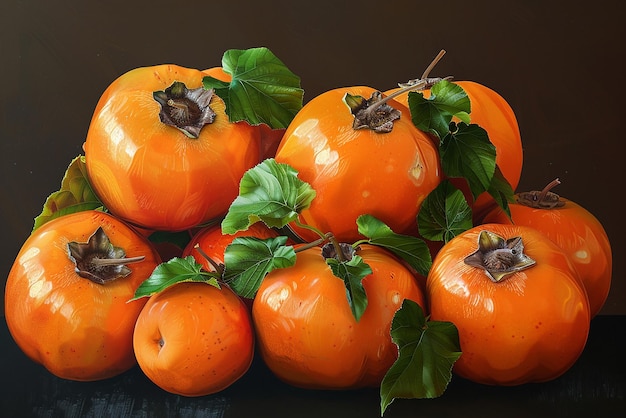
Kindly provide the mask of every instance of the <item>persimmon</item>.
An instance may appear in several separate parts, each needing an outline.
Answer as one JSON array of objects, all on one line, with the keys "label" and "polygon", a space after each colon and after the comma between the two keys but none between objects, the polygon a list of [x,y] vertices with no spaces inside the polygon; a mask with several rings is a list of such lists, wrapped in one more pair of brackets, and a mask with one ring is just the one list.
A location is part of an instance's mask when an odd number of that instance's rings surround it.
[{"label": "persimmon", "polygon": [[[405,106],[392,100],[379,107],[380,92],[366,85],[333,89],[311,99],[296,115],[287,129],[278,147],[275,160],[289,165],[297,171],[301,179],[310,184],[317,194],[311,206],[300,213],[300,222],[326,232],[332,232],[339,241],[352,242],[360,239],[355,222],[359,215],[368,214],[381,220],[398,233],[417,233],[416,218],[421,202],[439,184],[441,175],[438,152],[429,136],[415,127]],[[292,222],[289,226],[304,240],[314,239],[318,236]]]},{"label": "persimmon", "polygon": [[427,279],[427,290],[431,319],[453,322],[458,330],[462,354],[454,366],[455,373],[474,382],[495,385],[519,385],[524,383],[549,381],[562,375],[576,362],[585,347],[590,325],[590,306],[585,290],[576,270],[563,250],[542,233],[531,227],[491,223],[477,226],[458,235],[444,245],[435,258]]},{"label": "persimmon", "polygon": [[21,350],[32,360],[42,365],[53,374],[64,379],[83,381],[101,380],[121,374],[136,365],[132,344],[132,336],[136,320],[146,301],[140,300],[129,302],[138,287],[161,261],[152,244],[127,224],[103,212],[90,210],[62,216],[49,221],[38,228],[28,237],[18,254],[7,279],[5,294],[5,316],[10,333]]},{"label": "persimmon", "polygon": [[[521,175],[523,163],[523,152],[521,136],[518,122],[514,111],[508,102],[496,91],[480,83],[472,81],[461,80],[453,82],[462,87],[471,102],[471,111],[470,116],[472,124],[476,124],[487,131],[489,139],[496,149],[496,163],[513,190],[517,188]],[[476,218],[480,219],[495,203],[488,193],[483,193],[474,201],[469,190],[462,179],[452,179],[455,185],[463,191],[467,199],[471,202]],[[408,107],[408,94],[402,94],[393,98],[398,102]],[[419,90],[426,98],[430,97],[431,89]],[[400,90],[400,88],[393,88],[384,93],[388,95]]]},{"label": "persimmon", "polygon": [[356,253],[371,267],[372,273],[363,278],[362,283],[367,295],[367,306],[358,322],[351,310],[346,295],[346,286],[342,280],[333,274],[320,247],[314,247],[298,252],[295,266],[271,271],[262,282],[253,303],[252,317],[257,333],[257,343],[261,356],[271,371],[282,380],[298,387],[322,389],[347,389],[378,386],[389,368],[398,357],[398,349],[391,340],[390,331],[391,321],[405,299],[413,300],[421,306],[425,306],[425,298],[415,278],[407,268],[383,249],[364,244]]},{"label": "persimmon", "polygon": [[128,71],[116,79],[103,93],[95,108],[84,145],[87,173],[92,187],[107,209],[116,216],[146,229],[175,231],[187,229],[222,216],[237,194],[239,181],[244,172],[259,162],[260,144],[259,130],[245,122],[231,123],[225,112],[225,102],[210,89],[205,89],[202,82],[205,75],[202,71],[169,64],[138,68]]},{"label": "persimmon", "polygon": [[516,195],[516,203],[509,204],[511,218],[500,208],[494,208],[484,216],[484,222],[522,225],[535,228],[549,237],[565,252],[578,271],[585,287],[590,303],[591,316],[593,317],[599,313],[603,306],[610,290],[612,277],[612,251],[608,236],[601,222],[590,212],[582,206],[551,191],[560,181],[556,179],[541,190],[526,192],[521,192]]},{"label": "persimmon", "polygon": [[140,368],[153,383],[168,392],[190,397],[203,396],[221,391],[233,384],[246,373],[252,362],[254,354],[254,335],[248,309],[242,300],[227,286],[222,284],[218,287],[205,283],[181,282],[173,285],[151,296],[138,317],[133,335],[134,349]]}]

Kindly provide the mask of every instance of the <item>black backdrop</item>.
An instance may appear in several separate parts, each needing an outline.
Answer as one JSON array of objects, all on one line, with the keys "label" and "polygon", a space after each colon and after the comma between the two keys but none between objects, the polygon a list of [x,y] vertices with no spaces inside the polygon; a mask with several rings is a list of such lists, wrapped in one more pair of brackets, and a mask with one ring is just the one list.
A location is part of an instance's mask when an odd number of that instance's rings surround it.
[{"label": "black backdrop", "polygon": [[[364,84],[385,90],[402,81],[418,77],[441,48],[448,52],[433,74],[478,81],[500,92],[514,108],[522,131],[525,159],[519,190],[538,189],[557,176],[563,183],[554,191],[586,207],[600,219],[610,236],[616,262],[626,250],[620,196],[624,175],[623,92],[622,79],[624,55],[623,3],[616,0],[600,0],[589,4],[564,1],[460,1],[432,2],[401,0],[347,2],[320,0],[314,2],[231,0],[226,2],[198,1],[58,1],[4,0],[0,6],[0,130],[1,225],[2,231],[0,269],[2,284],[47,195],[58,189],[63,172],[70,160],[79,154],[95,103],[108,84],[121,74],[135,67],[168,63],[203,69],[218,65],[226,49],[267,46],[302,78],[306,101],[322,91],[339,86]],[[613,287],[602,314],[626,314],[624,274],[614,267]]]},{"label": "black backdrop", "polygon": [[[620,0],[599,0],[588,4],[561,0],[468,1],[368,0],[356,1],[318,0],[314,2],[235,0],[222,1],[104,0],[1,0],[0,5],[0,228],[0,286],[3,282],[46,197],[57,189],[68,162],[79,154],[96,101],[110,82],[133,67],[168,63],[203,69],[219,65],[224,50],[267,46],[301,77],[306,100],[333,87],[363,84],[385,90],[399,82],[418,77],[441,48],[448,52],[432,74],[477,81],[497,90],[514,108],[522,131],[525,159],[519,191],[539,188],[557,176],[564,182],[555,191],[591,210],[605,226],[613,246],[615,264],[612,289],[601,315],[592,321],[592,330],[585,352],[570,371],[555,381],[518,387],[487,387],[455,378],[442,398],[422,401],[394,401],[386,417],[439,416],[532,416],[537,417],[624,416],[624,359],[625,277],[618,264],[625,249],[621,201],[624,176],[623,118],[624,6]],[[2,320],[0,332],[0,416],[18,417],[147,416],[163,417],[232,416],[379,417],[377,390],[332,392],[298,390],[281,383],[257,360],[248,374],[225,392],[197,399],[175,396],[158,389],[136,368],[111,380],[87,383],[58,379],[20,352]]]}]

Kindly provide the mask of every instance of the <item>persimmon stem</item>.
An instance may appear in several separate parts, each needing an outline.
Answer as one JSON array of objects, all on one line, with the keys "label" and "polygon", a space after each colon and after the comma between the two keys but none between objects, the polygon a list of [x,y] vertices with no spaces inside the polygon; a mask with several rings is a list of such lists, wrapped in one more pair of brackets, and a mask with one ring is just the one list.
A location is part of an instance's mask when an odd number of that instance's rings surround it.
[{"label": "persimmon stem", "polygon": [[446,52],[446,51],[442,49],[433,60],[425,70],[421,77],[422,80],[427,79],[430,73],[441,59],[442,59]]},{"label": "persimmon stem", "polygon": [[533,208],[550,209],[562,207],[566,204],[558,195],[550,190],[562,183],[557,177],[556,179],[547,184],[541,191],[533,191],[518,193],[516,196],[517,203]]},{"label": "persimmon stem", "polygon": [[100,258],[94,257],[89,261],[94,265],[100,267],[105,266],[116,265],[136,263],[144,260],[146,256],[136,256],[138,257],[120,258],[115,258],[111,259],[105,258]]},{"label": "persimmon stem", "polygon": [[331,233],[327,233],[322,237],[310,242],[304,244],[299,246],[298,248],[294,249],[294,252],[297,253],[305,250],[311,248],[318,246],[322,244],[330,239]]},{"label": "persimmon stem", "polygon": [[556,178],[545,186],[541,191],[538,197],[539,202],[543,202],[547,195],[551,190],[552,189],[560,184],[561,184],[560,179]]},{"label": "persimmon stem", "polygon": [[194,247],[200,254],[202,257],[206,259],[209,264],[215,269],[215,271],[221,274],[223,273],[223,266],[217,263],[206,254],[199,244],[195,244]]},{"label": "persimmon stem", "polygon": [[320,230],[310,225],[304,224],[300,221],[299,217],[297,217],[294,221],[297,226],[304,229],[308,229],[314,232],[319,235],[321,239],[326,240],[328,235],[324,233]]},{"label": "persimmon stem", "polygon": [[167,102],[168,105],[175,108],[188,112],[189,111],[189,107],[187,104],[180,102],[178,102],[173,99],[169,99]]},{"label": "persimmon stem", "polygon": [[411,91],[422,90],[435,83],[442,80],[446,80],[451,78],[451,75],[444,78],[429,78],[428,76],[432,70],[445,54],[445,50],[441,50],[425,70],[421,78],[417,80],[413,80],[406,86],[392,93],[375,103],[365,110],[368,114],[373,112],[382,105],[400,95],[407,93]]},{"label": "persimmon stem", "polygon": [[335,249],[336,253],[336,257],[339,262],[343,262],[347,261],[340,244],[339,243],[334,235],[330,234],[329,240]]},{"label": "persimmon stem", "polygon": [[370,107],[367,111],[369,112],[374,110],[381,105],[394,98],[410,91],[419,90],[424,89],[429,83],[429,81],[425,79],[419,79],[415,83],[402,88],[392,93],[385,97],[381,100]]}]

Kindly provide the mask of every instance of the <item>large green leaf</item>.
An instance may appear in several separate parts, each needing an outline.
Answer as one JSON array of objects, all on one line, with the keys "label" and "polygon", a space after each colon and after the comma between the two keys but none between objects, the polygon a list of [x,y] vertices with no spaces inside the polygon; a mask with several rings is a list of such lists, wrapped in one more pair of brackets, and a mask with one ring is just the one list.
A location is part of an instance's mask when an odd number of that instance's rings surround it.
[{"label": "large green leaf", "polygon": [[454,132],[450,132],[443,140],[440,147],[440,155],[443,171],[449,177],[461,177],[466,179],[472,193],[475,198],[483,192],[488,190],[495,172],[496,164],[496,147],[490,142],[487,132],[477,124],[468,125],[462,122],[457,125]]},{"label": "large green leaf", "polygon": [[358,232],[367,237],[370,244],[385,248],[393,253],[405,261],[419,273],[426,276],[432,264],[431,254],[427,245],[422,239],[412,236],[398,234],[392,231],[385,223],[370,215],[362,215],[357,218]]},{"label": "large green leaf", "polygon": [[459,120],[469,123],[469,114],[471,110],[470,100],[464,90],[458,85],[446,80],[442,80],[433,85],[430,91],[430,95],[428,99],[424,98],[423,94],[418,92],[409,92],[408,97],[408,102],[412,120],[415,126],[421,130],[435,135],[440,139],[444,138],[449,132],[449,125],[453,117],[457,117]]},{"label": "large green leaf", "polygon": [[162,291],[171,286],[181,282],[203,282],[219,288],[218,273],[204,271],[201,264],[196,261],[193,256],[188,256],[184,258],[175,257],[157,266],[153,272],[137,289],[133,299],[137,299],[143,297],[148,297]]},{"label": "large green leaf", "polygon": [[285,246],[287,237],[280,236],[274,238],[262,239],[254,237],[236,237],[231,244],[226,247],[224,257],[224,279],[236,293],[245,298],[253,298],[266,275],[274,269],[294,266],[296,259],[296,255],[292,246]]},{"label": "large green leaf", "polygon": [[91,187],[87,177],[85,161],[85,156],[79,155],[71,161],[67,169],[61,182],[61,186],[59,190],[49,195],[44,204],[41,214],[34,219],[33,231],[52,219],[65,215],[81,211],[97,209],[103,208],[103,204],[96,196]]},{"label": "large green leaf", "polygon": [[266,124],[275,129],[286,128],[298,111],[302,108],[303,98],[303,91],[300,87],[300,78],[288,69],[268,48],[260,47],[243,50],[232,49],[225,52],[222,61],[222,69],[231,76],[231,83],[226,83],[209,76],[204,78],[203,82],[205,89],[213,88],[218,96],[223,99],[226,105],[226,111],[231,122],[246,121],[253,125]]},{"label": "large green leaf", "polygon": [[391,335],[394,342],[399,348],[398,358],[385,375],[380,387],[381,407],[381,416],[392,401],[397,398],[413,399],[432,398],[441,396],[445,391],[452,377],[452,367],[461,355],[458,331],[452,322],[432,321],[427,321],[421,308],[416,302],[406,299],[396,313],[392,322]]},{"label": "large green leaf", "polygon": [[233,234],[238,231],[246,230],[254,223],[261,221],[271,227],[281,228],[296,219],[301,210],[308,208],[315,195],[315,191],[306,183],[299,179],[295,170],[287,164],[278,163],[273,159],[267,159],[245,173],[240,183],[239,194],[230,207],[222,223],[222,231],[227,234]]},{"label": "large green leaf", "polygon": [[462,192],[452,185],[449,180],[443,180],[426,198],[422,204],[417,218],[418,228],[420,235],[429,240],[447,242],[460,233],[469,229],[473,226],[472,217],[472,211],[467,202]]}]

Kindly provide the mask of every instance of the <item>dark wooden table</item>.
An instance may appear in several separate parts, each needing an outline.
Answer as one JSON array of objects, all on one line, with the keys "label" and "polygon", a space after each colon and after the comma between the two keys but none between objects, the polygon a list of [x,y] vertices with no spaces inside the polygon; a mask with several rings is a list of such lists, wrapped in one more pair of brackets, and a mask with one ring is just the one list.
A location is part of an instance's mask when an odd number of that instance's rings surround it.
[{"label": "dark wooden table", "polygon": [[[187,398],[167,393],[152,384],[137,367],[116,378],[97,382],[76,382],[59,379],[25,357],[13,341],[3,319],[0,331],[0,416],[5,417],[205,417],[321,417],[325,418],[342,417],[374,418],[379,416],[379,395],[376,389],[348,391],[313,391],[294,388],[278,381],[257,357],[248,373],[231,387],[217,394],[196,398]],[[624,340],[626,315],[594,317],[585,351],[574,366],[560,378],[550,382],[512,387],[497,387],[478,385],[455,376],[444,394],[437,399],[421,400],[396,400],[386,409],[385,418],[404,417],[529,417],[533,418],[578,417],[608,418],[625,416],[626,364]]]}]

